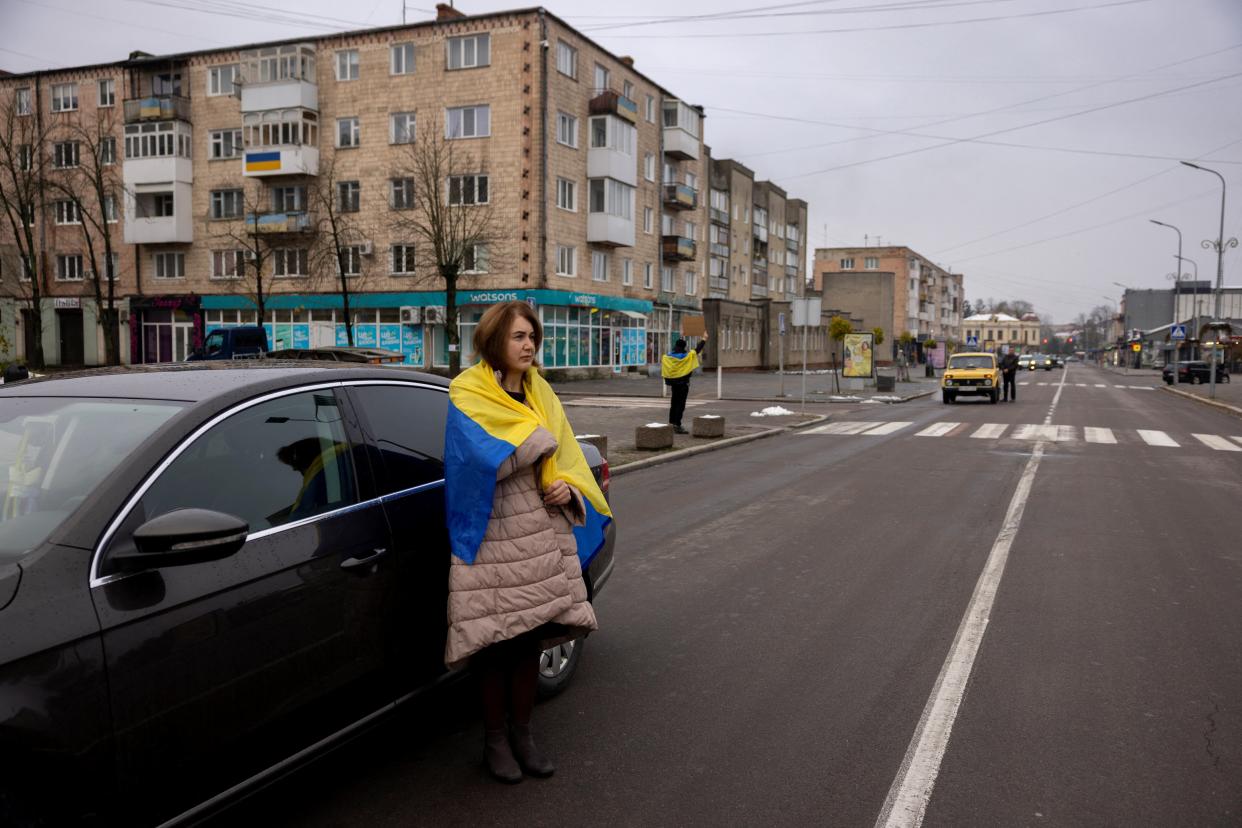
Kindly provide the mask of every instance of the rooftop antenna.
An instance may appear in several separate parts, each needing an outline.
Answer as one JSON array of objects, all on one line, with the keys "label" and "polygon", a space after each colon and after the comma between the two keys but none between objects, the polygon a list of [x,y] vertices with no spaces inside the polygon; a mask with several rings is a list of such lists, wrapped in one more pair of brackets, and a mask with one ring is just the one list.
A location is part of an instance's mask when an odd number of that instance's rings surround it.
[{"label": "rooftop antenna", "polygon": [[870,238],[868,234],[864,234],[864,247],[870,246],[869,245],[869,238]]}]

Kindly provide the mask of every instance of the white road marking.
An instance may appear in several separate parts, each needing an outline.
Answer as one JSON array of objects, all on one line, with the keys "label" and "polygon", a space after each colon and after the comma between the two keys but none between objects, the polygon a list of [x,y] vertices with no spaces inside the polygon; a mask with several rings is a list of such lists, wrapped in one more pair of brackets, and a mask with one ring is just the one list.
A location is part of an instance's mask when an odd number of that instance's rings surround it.
[{"label": "white road marking", "polygon": [[1096,383],[1093,387],[1100,388],[1105,388],[1109,387],[1106,384],[1102,383]]},{"label": "white road marking", "polygon": [[1231,439],[1241,444],[1242,444],[1242,437],[1236,436],[1231,437]]},{"label": "white road marking", "polygon": [[1157,390],[1152,386],[1129,386],[1127,387],[1133,390]]},{"label": "white road marking", "polygon": [[1088,383],[1075,383],[1076,387],[1088,387]]},{"label": "white road marking", "polygon": [[1025,381],[1017,383],[1018,386],[1027,386],[1030,384],[1029,381]]},{"label": "white road marking", "polygon": [[1138,429],[1137,433],[1148,445],[1164,447],[1179,447],[1179,444],[1170,437],[1164,431]]},{"label": "white road marking", "polygon": [[857,434],[878,425],[878,421],[841,421],[803,430],[801,434]]},{"label": "white road marking", "polygon": [[[876,823],[876,828],[916,828],[920,826],[928,806],[957,714],[965,694],[975,658],[981,645],[1012,543],[1018,532],[1034,479],[1044,453],[1045,442],[1037,441],[1023,471],[1008,508],[1004,522],[995,540],[949,651]],[[1048,424],[1064,384],[1064,378],[1050,409]]]},{"label": "white road marking", "polygon": [[861,433],[868,436],[880,436],[894,433],[912,424],[912,422],[906,421],[891,421],[867,430]]},{"label": "white road marking", "polygon": [[1051,442],[1070,442],[1077,439],[1074,426],[1062,426],[1046,424],[1038,425],[1025,424],[1017,426],[1011,436],[1013,439],[1028,440],[1041,440]]},{"label": "white road marking", "polygon": [[926,437],[940,437],[944,436],[962,423],[956,422],[938,422],[931,425],[916,434],[915,436]]},{"label": "white road marking", "polygon": [[1084,427],[1084,438],[1087,443],[1110,444],[1116,444],[1117,441],[1111,429],[1107,428],[1093,427]]},{"label": "white road marking", "polygon": [[1049,383],[1045,382],[1039,382],[1035,385],[1043,387],[1049,385]]},{"label": "white road marking", "polygon": [[[669,408],[670,402],[666,399],[622,397],[584,397],[580,398],[564,398],[561,404],[569,406],[632,408]],[[705,405],[707,401],[687,400],[686,407],[695,407]]]},{"label": "white road marking", "polygon": [[972,438],[989,439],[998,438],[1004,433],[1009,424],[989,423],[981,426],[971,435]]},{"label": "white road marking", "polygon": [[1216,450],[1227,451],[1242,451],[1242,447],[1236,446],[1223,437],[1212,435],[1194,433],[1191,435],[1205,445]]}]

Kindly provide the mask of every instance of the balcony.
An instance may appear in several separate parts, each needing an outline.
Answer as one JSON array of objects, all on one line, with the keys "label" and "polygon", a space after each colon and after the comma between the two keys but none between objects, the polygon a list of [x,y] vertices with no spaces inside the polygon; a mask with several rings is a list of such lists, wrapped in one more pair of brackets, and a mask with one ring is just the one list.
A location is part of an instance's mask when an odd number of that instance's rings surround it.
[{"label": "balcony", "polygon": [[764,270],[766,276],[766,270],[768,266],[768,260],[766,256],[759,253],[752,254],[752,265],[756,268],[760,268]]},{"label": "balcony", "polygon": [[635,226],[633,220],[607,213],[591,212],[588,216],[587,243],[611,247],[632,247],[635,243]]},{"label": "balcony", "polygon": [[768,242],[768,229],[765,224],[760,223],[752,223],[752,236],[765,244]]},{"label": "balcony", "polygon": [[259,213],[249,213],[245,215],[246,231],[264,235],[300,234],[313,232],[316,228],[315,218],[313,214],[305,211],[291,211],[287,212]]},{"label": "balcony", "polygon": [[700,153],[700,139],[685,130],[678,127],[666,127],[664,129],[664,154],[678,160],[698,160]]},{"label": "balcony", "polygon": [[638,124],[638,103],[613,90],[603,90],[588,102],[590,115],[612,114],[633,124]]},{"label": "balcony", "polygon": [[318,175],[319,152],[316,147],[301,145],[249,149],[244,152],[243,173],[244,177],[268,177],[298,175]]},{"label": "balcony", "polygon": [[662,240],[662,254],[664,260],[687,261],[695,259],[697,251],[696,242],[690,238],[672,235],[663,235]]},{"label": "balcony", "polygon": [[727,211],[716,208],[709,208],[709,217],[711,221],[720,224],[725,225],[729,225],[729,215]]},{"label": "balcony", "polygon": [[240,76],[235,82],[241,89],[240,112],[261,112],[270,110],[300,108],[318,111],[318,96],[316,80],[315,48],[313,44],[303,43],[241,51],[240,56]]},{"label": "balcony", "polygon": [[715,242],[709,244],[710,254],[728,259],[730,252],[728,245]]},{"label": "balcony", "polygon": [[126,218],[124,230],[124,241],[128,244],[144,244],[193,243],[192,222],[186,209],[184,216],[177,215],[164,217],[140,217]]},{"label": "balcony", "polygon": [[785,240],[786,249],[790,252],[795,253],[799,251],[799,243],[797,239],[788,236]]},{"label": "balcony", "polygon": [[797,279],[800,277],[800,269],[798,265],[786,265],[785,270],[786,277]]},{"label": "balcony", "polygon": [[769,293],[768,287],[766,283],[762,284],[755,282],[751,284],[751,297],[766,297]]},{"label": "balcony", "polygon": [[692,210],[697,208],[698,204],[697,198],[698,194],[696,190],[688,185],[677,183],[665,183],[662,189],[664,205],[670,209],[677,210]]},{"label": "balcony", "polygon": [[149,121],[180,120],[190,123],[191,102],[189,98],[177,95],[162,95],[123,100],[124,122],[128,124]]},{"label": "balcony", "polygon": [[130,185],[126,177],[127,185],[124,189],[125,206],[123,224],[123,239],[126,244],[150,244],[193,243],[192,184],[186,181],[166,181],[159,184],[142,184]]}]

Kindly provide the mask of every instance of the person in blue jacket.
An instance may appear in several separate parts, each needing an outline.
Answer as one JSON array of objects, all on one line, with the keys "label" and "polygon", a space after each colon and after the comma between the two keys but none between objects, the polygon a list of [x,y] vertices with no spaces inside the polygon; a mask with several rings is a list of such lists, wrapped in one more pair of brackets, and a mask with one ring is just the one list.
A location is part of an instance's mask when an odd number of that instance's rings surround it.
[{"label": "person in blue jacket", "polygon": [[681,426],[689,391],[690,375],[699,365],[699,357],[705,347],[706,339],[700,340],[693,351],[687,352],[687,341],[683,338],[676,341],[671,352],[662,358],[662,374],[665,384],[671,388],[672,398],[668,422],[673,425],[675,433],[682,434],[689,433]]}]

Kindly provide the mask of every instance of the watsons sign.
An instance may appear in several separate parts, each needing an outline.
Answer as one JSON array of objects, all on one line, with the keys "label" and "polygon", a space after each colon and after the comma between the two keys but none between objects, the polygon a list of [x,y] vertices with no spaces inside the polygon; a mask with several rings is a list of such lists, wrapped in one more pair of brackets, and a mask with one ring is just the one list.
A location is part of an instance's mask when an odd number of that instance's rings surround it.
[{"label": "watsons sign", "polygon": [[461,304],[490,304],[522,300],[525,296],[516,291],[480,291],[476,292],[467,292],[462,294]]}]

